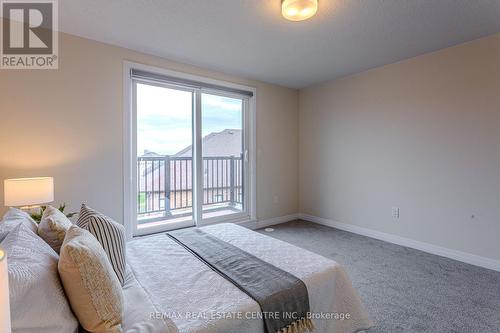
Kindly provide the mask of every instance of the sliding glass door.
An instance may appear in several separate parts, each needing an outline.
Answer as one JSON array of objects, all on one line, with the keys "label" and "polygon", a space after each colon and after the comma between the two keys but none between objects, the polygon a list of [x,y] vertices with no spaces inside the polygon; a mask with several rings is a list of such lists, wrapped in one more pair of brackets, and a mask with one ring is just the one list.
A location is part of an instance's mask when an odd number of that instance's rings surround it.
[{"label": "sliding glass door", "polygon": [[203,219],[208,220],[243,212],[245,208],[245,180],[246,162],[244,157],[245,149],[244,111],[246,102],[244,98],[221,94],[202,93],[201,105],[202,147],[201,151],[203,160]]},{"label": "sliding glass door", "polygon": [[164,80],[131,77],[131,98],[133,113],[135,146],[133,159],[135,160],[133,179],[135,184],[131,190],[135,202],[135,227],[134,234],[144,234],[195,225],[249,218],[249,200],[247,194],[250,175],[248,153],[249,134],[248,123],[249,96],[219,89],[190,86]]},{"label": "sliding glass door", "polygon": [[137,221],[138,229],[156,226],[162,227],[166,222],[172,227],[181,227],[193,225],[193,202],[192,198],[193,184],[193,157],[191,149],[193,140],[194,91],[166,85],[138,81],[134,82],[136,106],[137,134]]}]

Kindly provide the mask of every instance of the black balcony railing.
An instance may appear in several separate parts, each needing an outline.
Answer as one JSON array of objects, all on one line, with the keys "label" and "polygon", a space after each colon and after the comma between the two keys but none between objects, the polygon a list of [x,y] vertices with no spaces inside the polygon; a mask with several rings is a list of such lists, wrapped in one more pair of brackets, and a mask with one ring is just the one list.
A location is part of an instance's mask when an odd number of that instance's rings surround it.
[{"label": "black balcony railing", "polygon": [[[168,156],[139,157],[137,169],[138,203],[137,211],[140,219],[156,214],[168,215],[177,210],[192,208],[193,189],[192,172],[192,157],[176,157]],[[203,205],[209,205],[225,204],[230,205],[243,205],[243,170],[242,155],[238,156],[203,157]]]}]

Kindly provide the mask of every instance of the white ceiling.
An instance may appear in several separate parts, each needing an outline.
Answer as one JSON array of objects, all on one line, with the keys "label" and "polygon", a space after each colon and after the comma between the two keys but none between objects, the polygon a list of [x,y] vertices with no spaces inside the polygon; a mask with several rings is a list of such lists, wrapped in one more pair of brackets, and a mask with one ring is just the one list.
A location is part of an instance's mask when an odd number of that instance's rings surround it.
[{"label": "white ceiling", "polygon": [[280,12],[280,0],[63,0],[59,2],[60,14],[60,30],[68,33],[231,74],[296,88],[303,87],[415,56],[495,33],[500,31],[500,0],[319,0],[319,13],[311,19],[301,22],[290,22],[283,19]]}]

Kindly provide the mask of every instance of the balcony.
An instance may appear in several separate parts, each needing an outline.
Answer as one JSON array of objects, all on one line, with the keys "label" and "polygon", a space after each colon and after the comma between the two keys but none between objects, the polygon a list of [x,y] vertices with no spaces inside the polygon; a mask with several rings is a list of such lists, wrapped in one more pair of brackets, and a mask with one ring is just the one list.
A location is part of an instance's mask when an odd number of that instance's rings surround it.
[{"label": "balcony", "polygon": [[[171,219],[184,218],[192,215],[193,200],[192,157],[167,156],[138,157],[137,173],[138,199],[137,211],[139,224],[143,224]],[[203,158],[203,213],[213,216],[220,214],[224,215],[233,212],[241,212],[243,208],[243,162],[242,155],[238,156],[216,156]]]}]

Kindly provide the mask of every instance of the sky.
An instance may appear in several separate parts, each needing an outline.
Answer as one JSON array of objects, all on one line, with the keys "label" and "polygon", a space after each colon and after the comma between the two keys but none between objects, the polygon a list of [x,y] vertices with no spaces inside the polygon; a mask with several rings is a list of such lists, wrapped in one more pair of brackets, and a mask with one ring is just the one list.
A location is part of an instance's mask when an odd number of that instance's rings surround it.
[{"label": "sky", "polygon": [[[162,155],[172,155],[185,148],[191,144],[192,130],[192,93],[188,92],[143,84],[137,84],[137,129],[138,133],[137,142],[137,152],[140,157],[146,149]],[[225,129],[242,129],[242,100],[207,94],[202,94],[202,135],[205,136],[213,132],[219,132]]]}]

